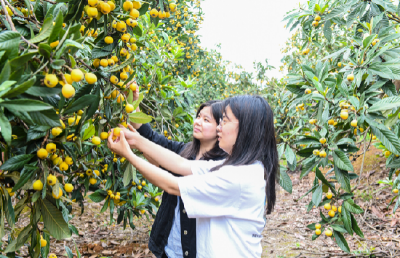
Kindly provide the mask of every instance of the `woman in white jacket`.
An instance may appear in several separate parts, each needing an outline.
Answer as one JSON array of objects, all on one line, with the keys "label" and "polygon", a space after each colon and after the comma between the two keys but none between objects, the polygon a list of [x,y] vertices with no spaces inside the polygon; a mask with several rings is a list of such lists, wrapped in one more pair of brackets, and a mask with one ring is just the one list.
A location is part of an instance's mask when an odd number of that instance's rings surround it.
[{"label": "woman in white jacket", "polygon": [[[279,177],[279,164],[275,136],[273,112],[268,104],[261,96],[238,96],[224,100],[224,114],[218,129],[219,146],[229,155],[226,159],[221,161],[194,161],[188,160],[145,139],[137,133],[124,129],[115,141],[112,140],[113,133],[109,134],[108,145],[111,150],[124,157],[137,168],[139,172],[153,184],[172,194],[181,196],[189,218],[197,218],[197,257],[203,258],[236,257],[261,257],[261,234],[265,224],[265,212],[270,213],[273,209],[276,200],[275,191],[275,182]],[[138,157],[130,149],[135,148],[141,151],[166,169],[184,177],[176,177]]]}]

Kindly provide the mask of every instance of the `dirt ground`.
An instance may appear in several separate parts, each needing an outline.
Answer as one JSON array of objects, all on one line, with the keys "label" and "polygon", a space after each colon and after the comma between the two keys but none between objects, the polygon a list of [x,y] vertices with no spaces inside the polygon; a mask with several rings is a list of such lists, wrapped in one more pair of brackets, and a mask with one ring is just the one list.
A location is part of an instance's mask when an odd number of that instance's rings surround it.
[{"label": "dirt ground", "polygon": [[[355,202],[364,209],[366,213],[355,215],[359,226],[364,233],[365,239],[356,236],[345,236],[352,251],[351,255],[342,252],[333,240],[322,235],[315,241],[310,240],[313,232],[306,227],[309,223],[319,222],[319,209],[314,208],[310,213],[306,213],[306,208],[311,199],[311,195],[298,200],[311,186],[314,177],[313,173],[299,181],[299,173],[290,174],[293,184],[293,193],[289,194],[279,187],[277,202],[274,212],[268,216],[268,221],[264,230],[262,243],[263,249],[262,257],[274,257],[278,258],[289,257],[400,257],[400,211],[392,214],[393,205],[387,208],[392,196],[391,190],[377,183],[379,179],[385,179],[388,175],[388,170],[384,168],[385,160],[380,151],[372,146],[365,157],[363,172],[361,178],[361,183],[357,186]],[[51,252],[55,253],[60,257],[66,256],[64,245],[69,246],[75,254],[75,241],[82,256],[87,258],[104,257],[133,257],[138,258],[155,257],[149,250],[147,245],[152,223],[144,217],[135,220],[136,230],[132,230],[129,226],[124,231],[122,225],[108,225],[109,213],[99,214],[102,203],[93,203],[88,197],[84,215],[73,219],[71,223],[79,230],[80,236],[75,235],[70,239],[62,241],[51,240]],[[23,214],[17,226],[22,226],[28,222],[29,212]],[[355,172],[359,174],[362,158],[354,163]],[[27,257],[27,247],[21,247],[20,257]],[[73,214],[80,214],[80,208],[75,206]]]}]

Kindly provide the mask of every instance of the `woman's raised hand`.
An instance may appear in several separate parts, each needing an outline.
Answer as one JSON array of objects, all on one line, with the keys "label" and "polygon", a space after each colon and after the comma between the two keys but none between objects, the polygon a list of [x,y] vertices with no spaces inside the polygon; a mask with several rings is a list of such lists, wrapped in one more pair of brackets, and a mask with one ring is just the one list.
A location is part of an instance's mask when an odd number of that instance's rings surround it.
[{"label": "woman's raised hand", "polygon": [[139,133],[134,129],[132,125],[128,124],[128,126],[129,130],[120,124],[119,123],[119,128],[121,128],[121,131],[125,133],[124,134],[125,138],[128,143],[130,147],[130,148],[134,148],[137,149],[137,141],[138,137],[141,137]]},{"label": "woman's raised hand", "polygon": [[114,134],[113,134],[114,129],[112,129],[109,135],[107,144],[109,149],[113,151],[114,153],[123,157],[127,157],[129,154],[133,154],[133,153],[129,144],[125,137],[125,134],[123,130],[120,131],[120,135],[114,140],[116,141],[113,140]]}]

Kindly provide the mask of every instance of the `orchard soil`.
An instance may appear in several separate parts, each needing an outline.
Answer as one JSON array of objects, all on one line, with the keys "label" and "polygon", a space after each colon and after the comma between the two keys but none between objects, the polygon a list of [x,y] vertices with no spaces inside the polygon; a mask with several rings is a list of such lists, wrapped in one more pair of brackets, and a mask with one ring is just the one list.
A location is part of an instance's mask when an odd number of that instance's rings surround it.
[{"label": "orchard soil", "polygon": [[[299,181],[299,172],[289,173],[293,183],[293,193],[289,194],[279,187],[278,191],[277,204],[273,213],[268,215],[266,227],[263,232],[262,246],[263,250],[262,257],[374,257],[400,257],[400,210],[392,215],[393,203],[388,209],[387,207],[392,197],[391,189],[377,183],[379,179],[388,177],[388,171],[385,167],[385,159],[379,150],[371,146],[365,157],[363,171],[360,184],[351,186],[356,188],[356,201],[366,212],[355,216],[364,234],[365,240],[355,235],[347,238],[352,254],[347,254],[341,251],[331,238],[326,237],[322,234],[316,241],[310,240],[313,232],[306,227],[310,223],[318,222],[319,215],[319,209],[314,208],[310,213],[306,213],[306,207],[311,199],[311,195],[298,200],[307,190],[311,188],[313,175],[307,176]],[[70,222],[78,228],[80,236],[73,235],[72,239],[61,241],[51,240],[51,251],[59,257],[66,257],[64,245],[69,246],[75,253],[74,239],[82,256],[86,258],[105,257],[133,257],[138,258],[155,257],[149,250],[147,245],[152,223],[144,216],[135,220],[136,230],[132,230],[129,226],[124,231],[122,225],[108,225],[109,213],[99,213],[103,203],[93,203],[88,197],[84,214],[80,216],[80,207],[75,206],[73,214],[78,215]],[[22,229],[29,221],[29,210],[26,210],[19,220],[17,227]],[[359,174],[363,156],[353,163],[355,171]],[[27,247],[23,246],[20,251],[20,256],[28,257]],[[114,219],[118,218],[115,212]],[[370,256],[372,252],[376,256]]]}]

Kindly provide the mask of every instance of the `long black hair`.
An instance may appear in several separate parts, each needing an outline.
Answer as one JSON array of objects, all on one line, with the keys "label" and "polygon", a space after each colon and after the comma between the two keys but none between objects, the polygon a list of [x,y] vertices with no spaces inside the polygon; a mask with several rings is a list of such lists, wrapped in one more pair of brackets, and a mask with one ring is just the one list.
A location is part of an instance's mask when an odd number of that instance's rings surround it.
[{"label": "long black hair", "polygon": [[[221,118],[222,118],[222,114],[224,109],[223,102],[215,100],[211,100],[204,103],[197,109],[196,118],[204,107],[211,107],[211,112],[213,117],[218,125]],[[180,154],[183,157],[187,159],[194,157],[199,153],[201,144],[199,140],[193,137],[192,142],[188,143]],[[217,140],[213,148],[207,152],[203,154],[202,159],[206,160],[210,160],[221,159],[221,157],[225,157],[228,155],[219,147],[219,143]]]},{"label": "long black hair", "polygon": [[279,161],[275,135],[273,112],[266,100],[259,96],[247,96],[237,96],[227,99],[223,102],[225,114],[228,106],[231,108],[232,112],[239,122],[239,129],[235,144],[233,146],[232,151],[223,164],[212,169],[211,171],[217,170],[226,165],[248,165],[260,160],[264,167],[264,178],[266,181],[266,189],[267,205],[266,210],[267,214],[271,213],[274,207],[276,199],[275,184],[279,177]]}]

